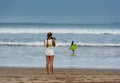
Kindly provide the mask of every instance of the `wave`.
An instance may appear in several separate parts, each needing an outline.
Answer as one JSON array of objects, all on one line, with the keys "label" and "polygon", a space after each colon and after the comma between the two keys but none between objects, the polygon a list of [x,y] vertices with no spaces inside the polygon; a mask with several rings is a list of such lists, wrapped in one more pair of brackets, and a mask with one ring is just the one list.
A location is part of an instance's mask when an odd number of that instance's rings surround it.
[{"label": "wave", "polygon": [[[44,46],[44,43],[42,42],[0,42],[0,45],[3,46]],[[98,44],[96,43],[85,43],[79,42],[81,43],[77,43],[78,48],[80,46],[88,46],[95,47],[93,46],[103,47],[101,46],[106,47],[120,47],[120,42],[119,44],[115,44],[103,43]],[[67,43],[59,42],[55,45],[58,47],[66,46],[70,46],[70,43]]]},{"label": "wave", "polygon": [[40,46],[44,45],[43,42],[0,42],[0,45],[9,46]]},{"label": "wave", "polygon": [[0,33],[9,33],[13,34],[24,33],[32,33],[30,34],[39,33],[37,34],[42,33],[46,33],[50,32],[57,33],[67,33],[65,34],[69,33],[84,34],[120,34],[120,29],[85,29],[71,28],[50,28],[52,29],[48,28],[34,28],[36,29],[32,28],[16,28],[18,29],[14,28],[0,28]]}]

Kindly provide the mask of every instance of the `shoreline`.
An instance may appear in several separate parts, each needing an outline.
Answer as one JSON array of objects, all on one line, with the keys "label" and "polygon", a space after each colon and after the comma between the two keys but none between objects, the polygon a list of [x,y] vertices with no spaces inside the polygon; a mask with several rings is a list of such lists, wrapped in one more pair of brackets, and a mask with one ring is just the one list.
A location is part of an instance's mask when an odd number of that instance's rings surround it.
[{"label": "shoreline", "polygon": [[[101,70],[106,71],[104,70],[111,71],[120,71],[120,68],[108,68],[110,67],[106,68],[100,68],[98,67],[94,68],[90,67],[92,68],[83,67],[79,68],[73,67],[63,67],[65,68],[61,67],[54,67],[54,69],[59,70],[63,69],[67,70],[65,69],[72,70]],[[0,69],[43,69],[44,71],[45,67],[6,67],[0,66]]]},{"label": "shoreline", "polygon": [[0,83],[78,83],[82,82],[83,83],[91,83],[89,82],[94,83],[120,83],[120,69],[81,69],[75,68],[77,69],[73,68],[54,68],[54,74],[52,75],[47,75],[45,69],[46,68],[24,68],[16,67],[18,68],[14,67],[0,67]]}]

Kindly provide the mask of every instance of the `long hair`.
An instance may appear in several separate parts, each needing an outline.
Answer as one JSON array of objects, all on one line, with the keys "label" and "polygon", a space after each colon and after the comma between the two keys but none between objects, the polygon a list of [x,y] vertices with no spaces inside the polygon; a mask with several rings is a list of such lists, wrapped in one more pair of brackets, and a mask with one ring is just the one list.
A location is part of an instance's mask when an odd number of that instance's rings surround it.
[{"label": "long hair", "polygon": [[47,43],[46,47],[48,47],[48,39],[51,38],[52,38],[52,33],[50,32],[48,32],[47,37]]},{"label": "long hair", "polygon": [[47,35],[47,39],[50,39],[48,38],[52,37],[52,33],[50,31]]}]

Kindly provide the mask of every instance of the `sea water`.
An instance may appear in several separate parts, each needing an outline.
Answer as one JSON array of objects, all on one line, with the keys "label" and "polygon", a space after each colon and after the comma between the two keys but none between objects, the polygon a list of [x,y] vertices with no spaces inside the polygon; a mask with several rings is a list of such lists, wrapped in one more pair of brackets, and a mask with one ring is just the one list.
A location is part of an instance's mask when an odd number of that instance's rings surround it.
[{"label": "sea water", "polygon": [[[52,32],[54,37],[56,38],[55,56],[54,63],[54,67],[59,68],[116,68],[120,68],[120,23],[117,22],[113,23],[115,22],[111,23],[0,23],[0,67],[45,67],[45,54],[44,39],[45,39],[48,32]],[[69,49],[70,45],[73,40],[76,43],[78,48],[77,49],[73,55]]]}]

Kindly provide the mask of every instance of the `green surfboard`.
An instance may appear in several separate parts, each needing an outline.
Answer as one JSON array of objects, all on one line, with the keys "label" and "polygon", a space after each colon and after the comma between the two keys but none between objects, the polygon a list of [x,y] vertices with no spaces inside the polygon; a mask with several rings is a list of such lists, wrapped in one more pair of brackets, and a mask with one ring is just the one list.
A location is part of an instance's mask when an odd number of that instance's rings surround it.
[{"label": "green surfboard", "polygon": [[75,44],[74,44],[70,46],[70,50],[76,50],[77,49],[77,45]]}]

